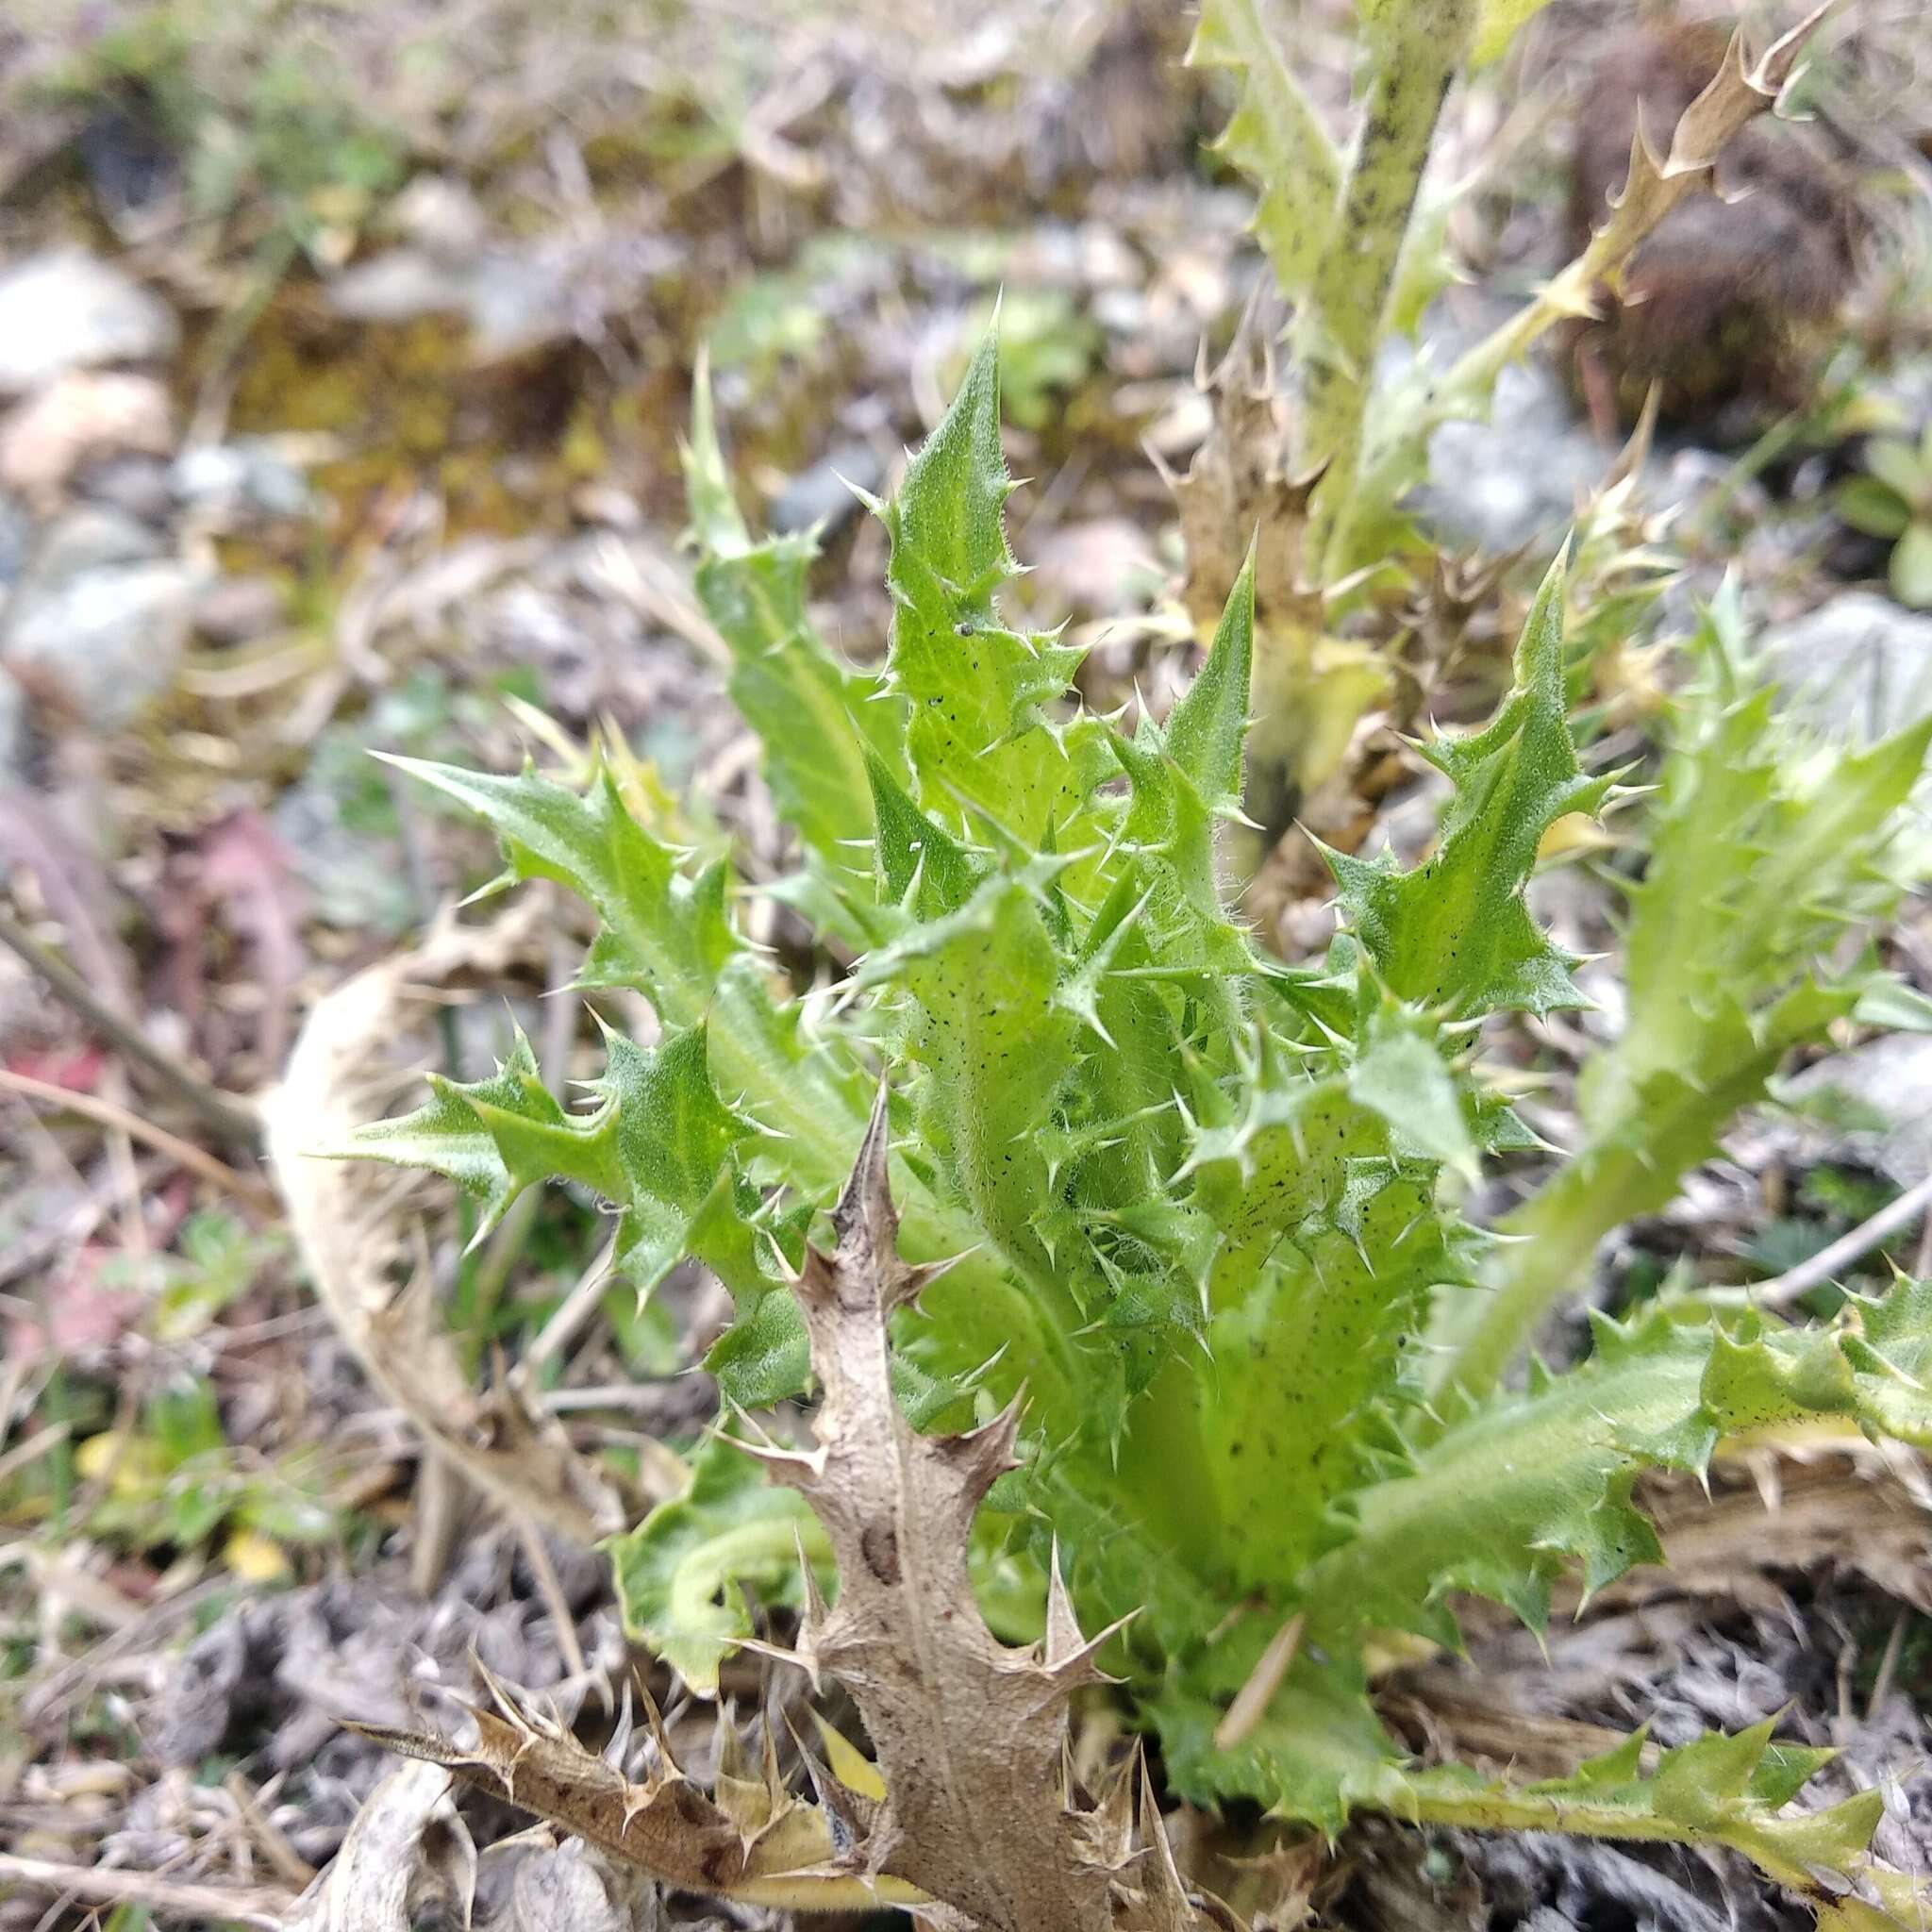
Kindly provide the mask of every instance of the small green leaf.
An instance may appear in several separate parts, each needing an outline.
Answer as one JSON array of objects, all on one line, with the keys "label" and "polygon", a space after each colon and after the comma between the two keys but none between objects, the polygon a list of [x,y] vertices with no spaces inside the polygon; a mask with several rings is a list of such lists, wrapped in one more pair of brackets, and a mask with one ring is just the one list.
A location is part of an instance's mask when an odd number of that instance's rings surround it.
[{"label": "small green leaf", "polygon": [[1216,144],[1217,151],[1257,182],[1260,193],[1253,226],[1283,291],[1292,298],[1306,294],[1333,228],[1341,175],[1341,158],[1320,116],[1285,61],[1260,0],[1206,0],[1187,58],[1190,66],[1230,68],[1240,75],[1240,93],[1235,113]]},{"label": "small green leaf", "polygon": [[1560,558],[1545,578],[1517,647],[1515,686],[1489,727],[1470,739],[1439,741],[1422,749],[1456,784],[1438,851],[1411,872],[1398,873],[1386,854],[1379,862],[1326,852],[1348,924],[1391,989],[1405,1000],[1468,1017],[1504,1008],[1543,1012],[1582,1003],[1570,975],[1574,962],[1536,927],[1523,901],[1542,835],[1559,817],[1599,808],[1613,781],[1584,776],[1569,733],[1562,658],[1563,566]]},{"label": "small green leaf", "polygon": [[1915,449],[1909,443],[1892,438],[1876,438],[1868,443],[1864,458],[1866,468],[1874,477],[1909,506],[1916,505],[1932,482]]},{"label": "small green leaf", "polygon": [[1900,603],[1912,609],[1932,608],[1932,522],[1915,519],[1907,525],[1894,546],[1889,567],[1889,578],[1893,594]]},{"label": "small green leaf", "polygon": [[637,1528],[606,1543],[625,1631],[674,1667],[693,1693],[716,1697],[719,1667],[754,1631],[745,1588],[750,1587],[768,1604],[794,1606],[801,1601],[800,1554],[829,1571],[830,1548],[814,1516],[795,1491],[768,1483],[763,1471],[723,1434],[713,1434],[692,1458],[691,1484],[682,1496],[658,1506]]},{"label": "small green leaf", "polygon": [[1383,1116],[1407,1152],[1441,1161],[1473,1181],[1476,1178],[1476,1150],[1461,1091],[1444,1063],[1434,1038],[1434,1030],[1413,1016],[1391,1012],[1375,1016],[1349,1076],[1349,1092],[1357,1102]]},{"label": "small green leaf", "polygon": [[1889,486],[1869,475],[1847,478],[1834,491],[1832,500],[1834,510],[1844,523],[1860,531],[1888,540],[1899,537],[1911,520],[1909,504]]},{"label": "small green leaf", "polygon": [[765,774],[780,814],[797,829],[807,849],[840,880],[862,866],[862,847],[874,831],[866,758],[881,759],[889,770],[903,770],[904,708],[887,697],[882,678],[845,667],[820,639],[807,609],[808,577],[818,548],[810,536],[779,537],[754,545],[736,506],[715,434],[708,380],[701,369],[694,389],[691,442],[683,453],[692,527],[703,552],[695,577],[699,601],[733,653],[730,696],[763,745]]},{"label": "small green leaf", "polygon": [[959,392],[908,469],[896,498],[880,511],[891,541],[887,583],[894,605],[889,664],[891,687],[910,708],[906,738],[921,808],[962,827],[975,812],[1035,851],[1082,815],[1088,795],[1107,773],[1101,728],[1091,719],[1057,723],[1047,708],[1065,698],[1082,652],[1045,637],[1017,634],[1000,622],[993,593],[1018,569],[1005,542],[1003,507],[1011,490],[1001,444],[996,337],[990,332],[975,354]]},{"label": "small green leaf", "polygon": [[1241,794],[1243,741],[1249,724],[1249,693],[1253,654],[1256,558],[1252,547],[1234,584],[1206,662],[1169,716],[1166,737],[1167,751],[1209,809],[1229,811],[1238,806]]},{"label": "small green leaf", "polygon": [[1358,1805],[1373,1801],[1403,1761],[1400,1749],[1374,1715],[1358,1665],[1339,1657],[1319,1668],[1303,1653],[1259,1720],[1231,1750],[1216,1745],[1214,1735],[1229,1702],[1257,1660],[1277,1624],[1251,1609],[1222,1642],[1176,1680],[1150,1691],[1147,1703],[1160,1737],[1164,1768],[1176,1792],[1200,1806],[1244,1798],[1284,1817],[1305,1821],[1334,1838]]},{"label": "small green leaf", "polygon": [[1074,1024],[1055,1001],[1059,961],[1041,907],[1040,888],[1008,876],[990,879],[959,910],[908,931],[896,944],[867,958],[861,983],[901,987],[909,997],[904,1009],[903,1053],[924,1074],[913,1094],[922,1143],[992,1241],[1024,1272],[1050,1281],[1055,1275],[1032,1225],[1047,1196],[1047,1165],[1041,1134],[1072,1065]]},{"label": "small green leaf", "polygon": [[576,891],[596,909],[604,925],[583,979],[587,985],[631,985],[652,997],[665,1018],[680,1024],[695,1021],[724,962],[738,947],[724,912],[723,874],[714,871],[691,880],[679,872],[675,855],[639,825],[626,808],[609,771],[600,769],[582,796],[527,768],[514,778],[396,757],[388,761],[475,810],[498,833],[516,878],[550,878]]},{"label": "small green leaf", "polygon": [[555,1176],[579,1181],[614,1199],[623,1188],[611,1142],[612,1109],[605,1106],[587,1115],[568,1115],[545,1088],[530,1044],[519,1029],[510,1051],[489,1080],[462,1084],[433,1074],[427,1076],[434,1097],[427,1105],[406,1116],[357,1128],[342,1147],[316,1150],[338,1157],[371,1158],[441,1174],[477,1200],[483,1209],[475,1241],[482,1241],[524,1189]]}]

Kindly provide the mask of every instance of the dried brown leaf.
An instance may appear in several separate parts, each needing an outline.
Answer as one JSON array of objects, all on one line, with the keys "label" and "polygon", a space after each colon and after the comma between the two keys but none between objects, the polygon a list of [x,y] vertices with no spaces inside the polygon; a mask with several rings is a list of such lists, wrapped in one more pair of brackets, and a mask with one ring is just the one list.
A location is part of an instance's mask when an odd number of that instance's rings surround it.
[{"label": "dried brown leaf", "polygon": [[747,1776],[729,1747],[715,1790],[708,1793],[679,1769],[652,1710],[656,1758],[646,1778],[633,1782],[608,1758],[587,1750],[556,1717],[486,1674],[497,1708],[470,1711],[476,1739],[464,1746],[436,1735],[375,1726],[357,1727],[386,1748],[442,1768],[458,1778],[568,1831],[607,1856],[674,1888],[775,1908],[831,1909],[924,1902],[910,1887],[871,1878],[852,1867],[833,1815],[787,1792],[769,1751],[755,1776]]},{"label": "dried brown leaf", "polygon": [[469,1924],[477,1853],[451,1801],[449,1774],[425,1763],[411,1763],[389,1774],[365,1802],[333,1862],[297,1903],[285,1932],[409,1932],[417,1914],[435,1902],[452,1908],[455,1922]]},{"label": "dried brown leaf", "polygon": [[1567,303],[1588,302],[1589,291],[1600,282],[1615,288],[1639,243],[1687,196],[1714,188],[1716,163],[1724,146],[1748,123],[1773,108],[1792,75],[1806,40],[1830,5],[1829,0],[1753,63],[1748,60],[1741,31],[1732,37],[1718,73],[1680,116],[1665,156],[1657,155],[1641,124],[1634,138],[1626,183],[1612,200],[1610,220],[1597,231],[1585,254],[1557,278]]},{"label": "dried brown leaf", "polygon": [[[808,1612],[799,1649],[809,1666],[836,1676],[854,1696],[873,1743],[888,1792],[858,1854],[871,1871],[899,1876],[993,1932],[1097,1932],[1121,1926],[1165,1932],[1216,1923],[1207,1903],[1191,1898],[1174,1861],[1142,1762],[1133,1758],[1096,1806],[1088,1805],[1067,1773],[1067,1703],[1074,1688],[1103,1680],[1093,1655],[1113,1632],[1084,1640],[1055,1566],[1044,1641],[1023,1651],[1002,1645],[982,1620],[965,1560],[973,1518],[994,1480],[1012,1466],[1019,1404],[967,1435],[921,1437],[907,1424],[891,1391],[889,1324],[893,1311],[913,1302],[941,1268],[902,1261],[888,1178],[886,1091],[882,1089],[851,1177],[833,1212],[834,1249],[808,1248],[797,1288],[822,1394],[811,1451],[763,1450],[771,1473],[805,1494],[830,1538],[841,1580],[836,1607]],[[1143,1843],[1134,1842],[1136,1800]]]},{"label": "dried brown leaf", "polygon": [[319,1298],[374,1385],[417,1425],[430,1449],[509,1511],[588,1544],[623,1526],[623,1502],[605,1475],[573,1448],[559,1424],[536,1413],[513,1386],[479,1395],[424,1295],[391,1289],[391,1275],[407,1272],[408,1231],[358,1165],[315,1158],[310,1149],[342,1142],[365,1115],[364,1085],[404,1026],[408,1000],[463,975],[498,974],[539,943],[545,906],[534,898],[488,928],[441,924],[422,945],[359,973],[317,1004],[302,1028],[282,1081],[261,1103],[267,1145],[278,1190]]},{"label": "dried brown leaf", "polygon": [[1276,387],[1271,356],[1272,322],[1257,298],[1244,311],[1227,352],[1214,369],[1196,378],[1212,408],[1211,426],[1184,476],[1174,476],[1160,463],[1175,499],[1187,564],[1180,598],[1191,621],[1207,635],[1217,625],[1252,540],[1257,537],[1256,599],[1258,624],[1296,622],[1304,628],[1320,628],[1321,598],[1305,585],[1302,561],[1309,498],[1320,475],[1292,480],[1283,471],[1287,441],[1282,402]]}]

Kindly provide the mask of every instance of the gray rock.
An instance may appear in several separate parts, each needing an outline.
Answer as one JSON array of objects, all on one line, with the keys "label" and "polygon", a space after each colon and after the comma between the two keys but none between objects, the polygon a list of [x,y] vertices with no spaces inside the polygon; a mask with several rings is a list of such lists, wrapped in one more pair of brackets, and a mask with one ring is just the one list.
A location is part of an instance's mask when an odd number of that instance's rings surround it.
[{"label": "gray rock", "polygon": [[125,726],[173,682],[190,632],[197,580],[196,573],[182,563],[163,560],[92,572],[42,594],[18,597],[0,641],[0,659],[24,683],[90,725],[110,731]]},{"label": "gray rock", "polygon": [[451,314],[467,320],[474,359],[485,364],[571,339],[596,340],[606,316],[634,309],[648,280],[678,260],[678,247],[655,230],[612,230],[600,231],[593,243],[570,234],[525,243],[488,242],[451,258],[443,245],[406,244],[343,270],[328,283],[328,301],[339,314],[366,323],[399,324],[430,314]]},{"label": "gray rock", "polygon": [[1829,1091],[1857,1104],[1884,1124],[1869,1131],[1853,1131],[1844,1141],[1845,1151],[1872,1165],[1903,1186],[1914,1184],[1932,1170],[1932,1036],[1890,1034],[1813,1063],[1789,1082],[1792,1097],[1805,1100]]},{"label": "gray rock", "polygon": [[29,557],[21,586],[22,595],[60,586],[88,572],[98,568],[152,560],[163,555],[162,539],[142,522],[111,506],[91,505],[75,508],[48,525]]},{"label": "gray rock", "polygon": [[79,481],[79,489],[89,501],[119,510],[144,523],[163,525],[175,505],[168,462],[160,458],[136,451],[116,456],[85,471]]},{"label": "gray rock", "polygon": [[301,472],[266,442],[257,439],[240,439],[231,443],[193,445],[182,451],[173,466],[172,484],[175,497],[184,504],[225,515],[251,514],[280,519],[307,515],[315,506],[307,481]]},{"label": "gray rock", "polygon": [[422,301],[423,313],[448,308],[467,315],[476,356],[485,362],[516,355],[540,345],[572,338],[577,325],[565,262],[540,249],[525,254],[489,249],[460,273],[444,268],[445,292],[441,298]]},{"label": "gray rock", "polygon": [[1770,633],[1763,641],[1770,666],[1786,686],[1787,701],[1799,715],[1836,735],[1862,742],[1896,730],[1932,711],[1932,617],[1908,611],[1879,595],[1857,591],[1841,593],[1801,619]]},{"label": "gray rock", "polygon": [[35,256],[0,272],[0,393],[21,393],[39,387],[68,370],[121,362],[156,360],[171,355],[179,341],[178,323],[166,305],[118,269],[80,249],[62,249]]},{"label": "gray rock", "polygon": [[1541,537],[1554,541],[1574,516],[1579,496],[1596,490],[1618,455],[1581,423],[1555,373],[1540,360],[1507,366],[1498,378],[1489,421],[1450,423],[1436,432],[1429,445],[1429,478],[1418,504],[1429,524],[1452,539],[1498,554]]},{"label": "gray rock", "polygon": [[92,505],[71,512],[47,530],[8,604],[0,632],[0,662],[23,687],[60,709],[105,730],[120,729],[171,684],[186,643],[203,574],[185,563],[163,557],[155,533],[120,511]]},{"label": "gray rock", "polygon": [[25,566],[32,540],[33,525],[25,510],[11,497],[0,493],[0,591],[14,582]]}]

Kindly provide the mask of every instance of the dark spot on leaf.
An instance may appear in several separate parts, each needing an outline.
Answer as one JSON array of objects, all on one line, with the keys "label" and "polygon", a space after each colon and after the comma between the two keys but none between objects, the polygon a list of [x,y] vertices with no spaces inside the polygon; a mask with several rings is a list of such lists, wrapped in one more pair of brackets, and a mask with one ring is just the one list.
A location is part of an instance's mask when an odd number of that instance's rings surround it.
[{"label": "dark spot on leaf", "polygon": [[861,1537],[861,1551],[869,1570],[879,1582],[888,1586],[896,1586],[901,1578],[901,1567],[896,1530],[891,1523],[881,1520],[867,1526]]}]

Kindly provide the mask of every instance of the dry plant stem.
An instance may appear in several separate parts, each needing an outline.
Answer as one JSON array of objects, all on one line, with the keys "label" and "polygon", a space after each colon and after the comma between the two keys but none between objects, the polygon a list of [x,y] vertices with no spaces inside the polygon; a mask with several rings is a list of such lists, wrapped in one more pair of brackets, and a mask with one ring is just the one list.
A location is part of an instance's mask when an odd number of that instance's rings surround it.
[{"label": "dry plant stem", "polygon": [[[29,1466],[67,1439],[72,1433],[72,1424],[62,1421],[40,1429],[0,1456],[0,1482],[9,1478],[22,1468]],[[0,1407],[0,1417],[8,1412],[7,1407]]]},{"label": "dry plant stem", "polygon": [[568,1347],[600,1309],[613,1279],[616,1241],[614,1235],[604,1246],[524,1353],[515,1372],[525,1384],[532,1380],[545,1365]]},{"label": "dry plant stem", "polygon": [[234,1801],[239,1813],[249,1833],[279,1874],[299,1890],[312,1882],[317,1873],[296,1850],[265,1811],[259,1798],[246,1777],[239,1770],[228,1773],[223,1787]]},{"label": "dry plant stem", "polygon": [[[1391,501],[1437,427],[1481,409],[1502,370],[1522,358],[1543,334],[1564,318],[1592,314],[1595,291],[1616,287],[1641,242],[1684,200],[1714,188],[1714,165],[1724,147],[1745,125],[1775,107],[1809,35],[1833,4],[1828,0],[1747,68],[1742,33],[1733,36],[1719,74],[1682,114],[1666,156],[1659,158],[1641,126],[1633,145],[1629,173],[1606,222],[1581,254],[1542,288],[1533,301],[1462,355],[1424,395],[1407,403],[1385,438],[1368,451],[1355,500],[1372,506]],[[1339,575],[1367,560],[1352,555],[1347,515],[1338,517],[1326,550],[1330,575]]]},{"label": "dry plant stem", "polygon": [[1758,1307],[1783,1309],[1815,1289],[1827,1284],[1843,1269],[1906,1228],[1932,1208],[1932,1175],[1927,1176],[1867,1221],[1784,1274],[1746,1291],[1748,1300]]},{"label": "dry plant stem", "polygon": [[517,1526],[519,1541],[551,1618],[553,1630],[571,1677],[584,1678],[589,1670],[561,1582],[538,1524],[528,1517],[520,1518]]},{"label": "dry plant stem", "polygon": [[150,1073],[222,1137],[253,1148],[260,1142],[259,1116],[247,1103],[214,1088],[142,1035],[140,1029],[104,1002],[79,973],[32,936],[4,906],[0,906],[0,939],[92,1029],[108,1039],[122,1054]]},{"label": "dry plant stem", "polygon": [[258,1887],[243,1889],[174,1881],[148,1874],[114,1871],[0,1853],[0,1883],[103,1906],[133,1906],[193,1920],[251,1924],[279,1932],[294,1901],[290,1893]]},{"label": "dry plant stem", "polygon": [[59,1107],[140,1141],[221,1189],[258,1203],[272,1202],[273,1194],[259,1179],[245,1175],[200,1149],[132,1113],[94,1096],[0,1068],[0,1090]]},{"label": "dry plant stem", "polygon": [[1324,480],[1314,494],[1307,555],[1322,559],[1355,491],[1368,394],[1399,257],[1448,89],[1467,55],[1477,15],[1476,0],[1408,0],[1408,4],[1386,8],[1366,29],[1373,70],[1363,105],[1361,126],[1341,186],[1336,222],[1293,329],[1296,363],[1303,373],[1292,470],[1305,475],[1326,463]]},{"label": "dry plant stem", "polygon": [[432,1452],[515,1517],[530,1517],[580,1542],[592,1543],[623,1522],[621,1501],[600,1473],[574,1451],[558,1425],[531,1412],[515,1389],[501,1388],[488,1401],[476,1393],[422,1291],[422,1270],[414,1268],[415,1285],[398,1295],[390,1277],[408,1264],[408,1245],[391,1214],[371,1208],[368,1172],[356,1164],[314,1158],[311,1148],[341,1142],[362,1113],[365,1081],[403,1025],[411,994],[464,974],[500,973],[527,951],[546,909],[534,898],[490,927],[465,928],[444,922],[420,948],[367,969],[318,1004],[304,1025],[283,1081],[263,1099],[270,1158],[293,1233],[324,1307],[376,1389],[416,1424]]},{"label": "dry plant stem", "polygon": [[410,1494],[409,1583],[412,1593],[426,1601],[435,1595],[446,1573],[457,1540],[475,1499],[475,1490],[450,1462],[433,1455],[422,1458]]}]

